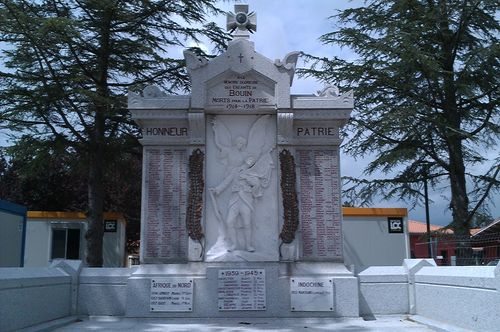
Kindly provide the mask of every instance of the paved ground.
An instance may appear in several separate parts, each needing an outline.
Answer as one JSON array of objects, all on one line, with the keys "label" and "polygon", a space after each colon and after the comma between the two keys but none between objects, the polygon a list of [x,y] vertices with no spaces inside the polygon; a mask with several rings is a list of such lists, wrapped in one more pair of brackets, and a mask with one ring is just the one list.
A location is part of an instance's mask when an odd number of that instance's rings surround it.
[{"label": "paved ground", "polygon": [[329,331],[352,332],[368,332],[372,331],[389,332],[416,332],[447,331],[442,329],[435,329],[408,319],[404,316],[383,316],[370,320],[365,320],[358,318],[327,319],[323,318],[293,319],[271,319],[267,318],[235,319],[142,319],[107,317],[93,317],[53,330],[59,332],[119,331],[124,332],[158,332],[162,331],[193,332],[199,331],[208,332],[253,331],[279,331],[283,332],[300,331]]}]

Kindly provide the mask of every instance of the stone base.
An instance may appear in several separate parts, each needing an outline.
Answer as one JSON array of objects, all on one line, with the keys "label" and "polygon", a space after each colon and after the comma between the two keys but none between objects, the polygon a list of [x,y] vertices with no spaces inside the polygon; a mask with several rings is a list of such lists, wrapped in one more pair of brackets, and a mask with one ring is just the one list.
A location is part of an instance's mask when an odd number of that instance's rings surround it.
[{"label": "stone base", "polygon": [[[340,263],[315,262],[299,263],[295,262],[281,263],[274,262],[258,263],[243,262],[219,263],[203,263],[194,262],[186,264],[151,265],[142,265],[128,278],[127,290],[126,317],[184,317],[197,318],[222,317],[359,317],[359,291],[357,278]],[[218,307],[218,271],[222,269],[264,269],[266,278],[266,310],[252,311],[248,310],[234,311],[220,311]],[[192,278],[194,282],[193,307],[191,312],[150,312],[150,290],[152,278]],[[324,311],[292,312],[290,302],[290,278],[333,278],[333,311]]]}]

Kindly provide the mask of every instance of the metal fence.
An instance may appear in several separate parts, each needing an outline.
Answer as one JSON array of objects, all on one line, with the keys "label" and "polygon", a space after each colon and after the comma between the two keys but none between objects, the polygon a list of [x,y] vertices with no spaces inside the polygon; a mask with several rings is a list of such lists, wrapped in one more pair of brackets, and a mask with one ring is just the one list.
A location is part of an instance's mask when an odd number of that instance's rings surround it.
[{"label": "metal fence", "polygon": [[500,233],[492,233],[477,236],[463,237],[459,237],[452,234],[432,234],[430,242],[424,234],[415,244],[412,249],[412,258],[433,258],[438,265],[497,265],[500,255]]}]

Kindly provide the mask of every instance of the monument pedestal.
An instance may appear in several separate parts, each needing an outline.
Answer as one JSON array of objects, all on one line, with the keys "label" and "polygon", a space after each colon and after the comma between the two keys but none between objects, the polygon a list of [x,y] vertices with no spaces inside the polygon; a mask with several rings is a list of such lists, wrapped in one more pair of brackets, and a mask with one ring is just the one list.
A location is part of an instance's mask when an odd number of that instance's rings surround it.
[{"label": "monument pedestal", "polygon": [[[208,263],[194,262],[189,264],[141,265],[127,281],[126,317],[179,317],[200,318],[219,317],[223,318],[240,317],[359,317],[358,288],[358,280],[343,264],[327,262],[270,262],[258,263],[254,262]],[[190,307],[186,301],[185,311],[176,311],[171,305],[168,312],[151,310],[151,294],[152,280],[183,282],[193,281],[192,301]],[[245,285],[241,284],[242,278],[234,277],[228,279],[220,274],[230,271],[262,272],[263,279],[249,277]],[[326,301],[320,300],[316,310],[301,311],[300,307],[294,308],[292,303],[313,302],[318,295]],[[319,283],[330,280],[332,287],[325,285],[325,290],[317,292]],[[302,282],[304,291],[298,291],[291,281]],[[238,292],[238,300],[227,293],[231,289]],[[292,298],[299,292],[303,292],[302,297]],[[170,293],[164,291],[166,298],[172,297]],[[329,300],[333,307],[328,307]],[[183,307],[180,302],[177,308]]]}]

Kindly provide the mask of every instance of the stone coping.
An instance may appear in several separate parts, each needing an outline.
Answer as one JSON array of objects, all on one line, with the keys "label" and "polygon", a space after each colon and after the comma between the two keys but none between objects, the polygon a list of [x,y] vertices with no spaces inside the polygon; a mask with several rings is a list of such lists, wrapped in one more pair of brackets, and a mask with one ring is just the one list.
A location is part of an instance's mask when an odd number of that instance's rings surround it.
[{"label": "stone coping", "polygon": [[60,269],[44,267],[26,267],[24,268],[0,268],[0,290],[15,288],[19,288],[54,285],[65,284],[71,284],[71,277]]},{"label": "stone coping", "polygon": [[139,267],[134,266],[129,268],[83,268],[79,276],[80,284],[126,284],[128,279]]},{"label": "stone coping", "polygon": [[358,274],[359,281],[362,283],[408,283],[408,276],[407,272],[404,267],[400,266],[374,266],[366,269]]},{"label": "stone coping", "polygon": [[423,267],[420,271],[415,274],[415,283],[455,286],[496,290],[497,284],[494,266],[442,266],[438,267]]}]

